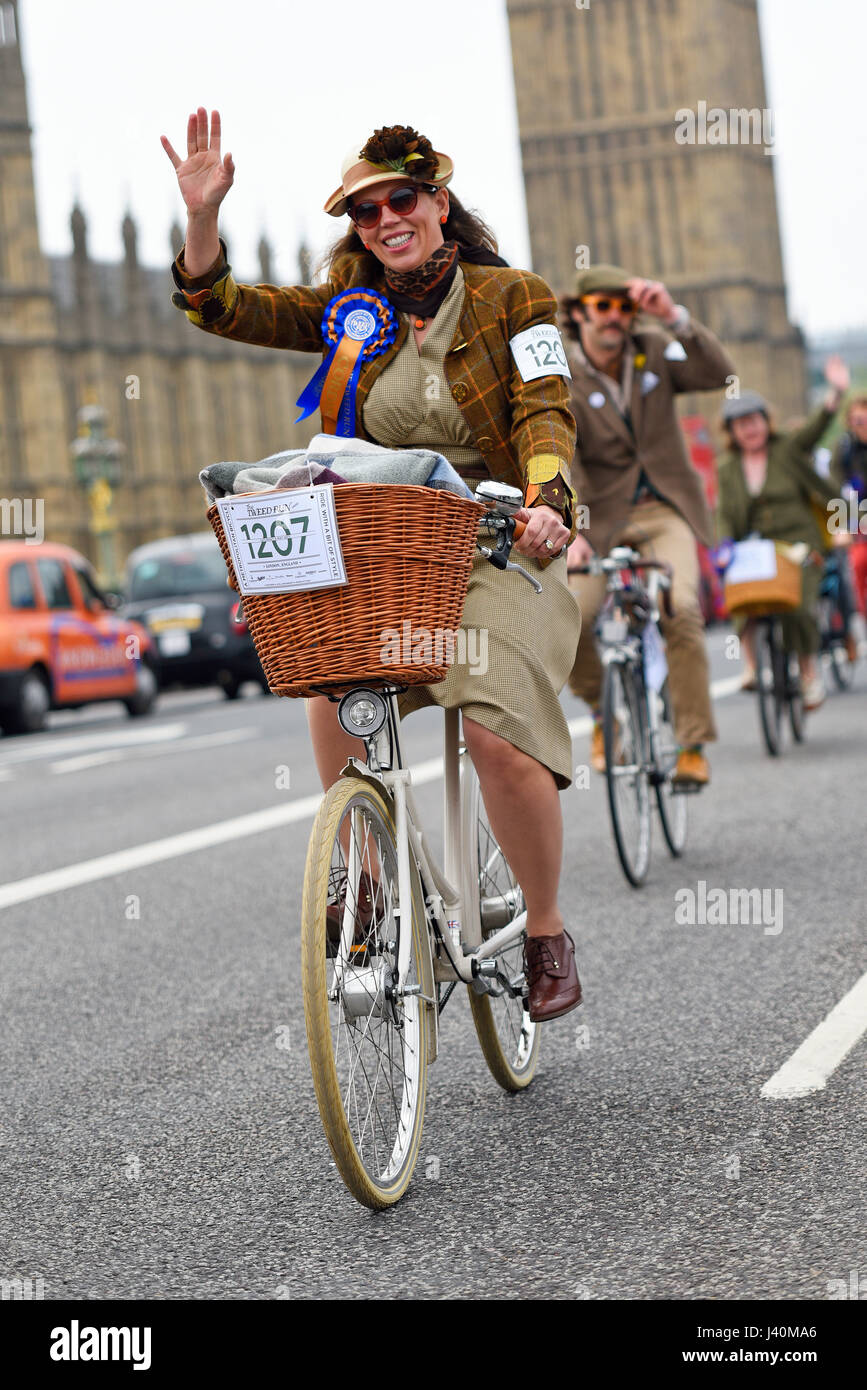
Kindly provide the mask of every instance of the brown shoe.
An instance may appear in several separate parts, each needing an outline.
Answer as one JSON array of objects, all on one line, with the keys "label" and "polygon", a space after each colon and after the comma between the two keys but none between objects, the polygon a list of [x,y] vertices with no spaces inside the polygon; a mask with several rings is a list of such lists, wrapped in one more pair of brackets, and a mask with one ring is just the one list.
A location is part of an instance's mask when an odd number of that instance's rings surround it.
[{"label": "brown shoe", "polygon": [[[378,882],[370,879],[366,872],[362,871],[359,876],[358,891],[358,902],[356,910],[354,940],[349,952],[355,957],[367,957],[367,936],[373,919],[375,902],[379,888]],[[345,877],[341,885],[337,901],[328,905],[326,909],[326,954],[330,959],[337,956],[340,944],[343,913],[347,887],[347,881]]]},{"label": "brown shoe", "polygon": [[524,951],[525,974],[529,988],[529,1019],[535,1023],[560,1017],[578,1006],[582,998],[581,986],[575,963],[574,945],[569,934],[564,932],[555,937],[528,937],[525,942]]},{"label": "brown shoe", "polygon": [[675,786],[690,786],[699,787],[707,785],[710,780],[710,773],[709,764],[703,753],[696,749],[683,749],[679,752],[675,770],[672,780]]},{"label": "brown shoe", "polygon": [[604,736],[602,724],[594,724],[592,733],[591,744],[590,762],[591,766],[596,772],[604,774],[606,770],[606,764],[604,746]]}]

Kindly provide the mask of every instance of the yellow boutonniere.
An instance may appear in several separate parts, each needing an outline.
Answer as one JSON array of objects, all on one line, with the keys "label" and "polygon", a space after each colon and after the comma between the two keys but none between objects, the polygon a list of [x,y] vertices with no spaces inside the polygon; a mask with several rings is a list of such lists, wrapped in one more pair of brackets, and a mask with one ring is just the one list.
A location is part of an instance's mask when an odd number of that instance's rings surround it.
[{"label": "yellow boutonniere", "polygon": [[646,355],[642,353],[635,356],[634,363],[635,367],[641,369],[646,365]]}]

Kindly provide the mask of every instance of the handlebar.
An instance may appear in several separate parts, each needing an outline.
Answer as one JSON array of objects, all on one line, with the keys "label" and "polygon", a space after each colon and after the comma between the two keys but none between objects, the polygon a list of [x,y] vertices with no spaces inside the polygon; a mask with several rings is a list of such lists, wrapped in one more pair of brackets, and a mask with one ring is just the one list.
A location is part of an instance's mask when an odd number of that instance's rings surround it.
[{"label": "handlebar", "polygon": [[667,617],[672,618],[674,613],[671,595],[673,572],[671,565],[665,561],[643,557],[636,551],[624,547],[615,549],[607,556],[594,556],[584,565],[569,567],[568,574],[608,575],[618,573],[623,569],[635,572],[641,570],[656,571],[660,576],[658,584],[651,586],[651,597],[654,601],[657,594],[661,594],[663,607]]}]

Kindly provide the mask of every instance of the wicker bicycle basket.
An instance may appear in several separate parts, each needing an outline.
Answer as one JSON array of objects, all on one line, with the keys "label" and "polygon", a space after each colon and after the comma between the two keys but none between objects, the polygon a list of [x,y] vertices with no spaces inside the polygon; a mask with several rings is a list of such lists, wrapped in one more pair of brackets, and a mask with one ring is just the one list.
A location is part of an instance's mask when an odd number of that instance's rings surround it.
[{"label": "wicker bicycle basket", "polygon": [[724,601],[730,616],[756,617],[792,611],[800,607],[802,602],[802,568],[778,549],[776,556],[776,574],[772,577],[724,584]]},{"label": "wicker bicycle basket", "polygon": [[[459,627],[474,555],[479,518],[486,509],[447,491],[410,485],[342,484],[334,488],[335,513],[347,578],[344,586],[243,597],[244,613],[272,693],[287,696],[311,696],[329,689],[367,684],[420,685],[442,681],[449,669],[455,644],[446,637]],[[217,506],[213,505],[206,512],[221,547],[232,588],[239,589]]]}]

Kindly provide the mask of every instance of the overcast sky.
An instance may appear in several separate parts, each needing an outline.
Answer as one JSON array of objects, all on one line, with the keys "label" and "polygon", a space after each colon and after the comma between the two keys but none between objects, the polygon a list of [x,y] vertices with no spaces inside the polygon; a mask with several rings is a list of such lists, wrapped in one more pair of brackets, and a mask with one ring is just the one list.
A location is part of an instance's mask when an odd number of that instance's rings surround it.
[{"label": "overcast sky", "polygon": [[[154,266],[168,261],[168,225],[184,215],[173,171],[158,141],[164,132],[183,153],[187,112],[198,104],[221,109],[225,144],[236,160],[236,181],[224,204],[224,223],[239,276],[256,276],[256,245],[263,229],[273,245],[277,279],[297,280],[297,244],[303,235],[318,253],[340,226],[321,212],[348,148],[382,123],[412,123],[456,160],[455,191],[482,211],[498,233],[503,254],[515,264],[530,264],[505,0],[436,0],[430,7],[415,0],[195,0],[20,0],[22,42],[29,89],[42,246],[50,254],[70,251],[69,211],[77,195],[88,218],[90,254],[102,260],[120,258],[120,222],[127,206],[138,221],[140,258]],[[863,0],[760,0],[768,101],[775,115],[777,185],[791,316],[810,334],[867,325],[863,269],[867,208],[863,123],[867,14]]]}]

